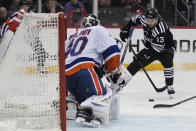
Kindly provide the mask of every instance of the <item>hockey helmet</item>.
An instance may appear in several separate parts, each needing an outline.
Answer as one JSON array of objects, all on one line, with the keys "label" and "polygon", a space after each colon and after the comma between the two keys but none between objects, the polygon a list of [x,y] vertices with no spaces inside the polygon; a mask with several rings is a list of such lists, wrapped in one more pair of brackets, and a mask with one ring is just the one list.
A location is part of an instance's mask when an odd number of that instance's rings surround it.
[{"label": "hockey helmet", "polygon": [[154,19],[158,18],[158,11],[154,8],[148,8],[144,13],[146,19]]},{"label": "hockey helmet", "polygon": [[96,26],[98,24],[98,20],[96,16],[91,14],[92,15],[88,15],[83,18],[81,22],[81,27],[84,28],[92,26]]},{"label": "hockey helmet", "polygon": [[20,4],[20,6],[25,5],[31,5],[32,3],[27,0],[20,0],[19,6]]}]

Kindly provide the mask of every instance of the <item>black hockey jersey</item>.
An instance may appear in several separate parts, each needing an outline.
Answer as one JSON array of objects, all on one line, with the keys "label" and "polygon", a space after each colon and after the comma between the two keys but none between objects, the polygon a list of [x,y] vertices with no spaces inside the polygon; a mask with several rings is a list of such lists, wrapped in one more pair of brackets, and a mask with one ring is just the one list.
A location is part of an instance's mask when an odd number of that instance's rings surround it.
[{"label": "black hockey jersey", "polygon": [[133,26],[141,25],[143,27],[144,37],[145,42],[144,45],[148,48],[153,48],[155,51],[160,52],[161,52],[168,48],[173,48],[175,51],[176,47],[175,44],[173,40],[173,36],[170,30],[165,22],[160,19],[158,19],[158,21],[156,25],[152,28],[150,28],[147,24],[145,20],[145,18],[144,14],[138,14],[134,16],[128,21],[127,27],[131,28]]}]

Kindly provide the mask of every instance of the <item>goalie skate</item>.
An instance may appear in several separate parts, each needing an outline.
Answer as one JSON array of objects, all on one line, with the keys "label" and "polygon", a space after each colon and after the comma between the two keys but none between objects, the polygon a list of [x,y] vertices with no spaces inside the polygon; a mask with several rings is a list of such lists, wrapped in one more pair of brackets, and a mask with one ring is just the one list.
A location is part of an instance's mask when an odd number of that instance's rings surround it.
[{"label": "goalie skate", "polygon": [[78,124],[79,123],[86,126],[93,127],[97,127],[95,128],[101,127],[102,123],[101,125],[101,120],[100,119],[96,119],[89,121],[91,122],[86,122],[85,118],[79,117],[75,120]]},{"label": "goalie skate", "polygon": [[102,124],[101,119],[95,117],[95,115],[93,113],[92,109],[88,108],[83,108],[85,109],[79,109],[76,115],[76,120],[75,120],[76,122],[86,126],[93,127],[101,127]]}]

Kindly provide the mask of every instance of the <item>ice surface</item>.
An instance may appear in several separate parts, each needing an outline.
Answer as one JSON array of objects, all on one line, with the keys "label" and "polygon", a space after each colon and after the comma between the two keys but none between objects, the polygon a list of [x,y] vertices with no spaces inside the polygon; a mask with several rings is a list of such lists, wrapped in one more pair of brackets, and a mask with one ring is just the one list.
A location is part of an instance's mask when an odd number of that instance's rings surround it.
[{"label": "ice surface", "polygon": [[[168,104],[172,104],[178,102],[182,100],[196,95],[196,81],[195,83],[196,75],[196,71],[192,70],[190,71],[186,71],[174,70],[175,77],[174,82],[175,89],[176,93],[174,99],[170,99],[166,91],[161,93],[156,93],[152,86],[145,75],[142,71],[138,72],[135,76],[119,95],[120,95],[121,107],[120,116],[119,120],[111,121],[107,127],[97,128],[91,128],[82,126],[78,124],[73,121],[67,121],[67,131],[196,131],[196,99],[187,102],[182,104],[175,107],[162,109],[154,109],[152,108],[154,104],[163,103]],[[150,76],[158,88],[164,86],[164,80],[163,71],[148,71]],[[152,102],[148,102],[149,98],[152,98],[156,101]]]},{"label": "ice surface", "polygon": [[[82,126],[78,124],[71,120],[67,120],[67,131],[196,131],[196,99],[187,102],[179,105],[175,107],[162,109],[154,109],[152,108],[154,104],[162,103],[169,104],[175,103],[185,99],[196,95],[196,70],[186,71],[178,70],[174,70],[175,77],[174,84],[176,92],[174,99],[170,99],[166,92],[159,93],[155,92],[155,91],[145,75],[142,71],[138,72],[135,76],[119,95],[121,100],[121,107],[120,116],[119,120],[111,121],[107,127],[97,128],[91,128]],[[164,87],[164,80],[163,71],[147,71],[157,87]],[[55,130],[30,130],[20,129],[19,131],[57,131]],[[149,102],[149,98],[156,100],[153,102]]]}]

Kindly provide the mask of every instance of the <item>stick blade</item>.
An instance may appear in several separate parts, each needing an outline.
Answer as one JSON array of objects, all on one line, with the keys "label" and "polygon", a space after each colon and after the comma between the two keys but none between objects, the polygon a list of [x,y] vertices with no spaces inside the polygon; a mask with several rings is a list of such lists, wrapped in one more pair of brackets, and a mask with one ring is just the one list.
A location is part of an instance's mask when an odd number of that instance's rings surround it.
[{"label": "stick blade", "polygon": [[167,88],[167,86],[165,86],[161,88],[156,88],[157,93],[158,92],[162,92],[166,90]]},{"label": "stick blade", "polygon": [[165,104],[157,104],[153,106],[154,109],[159,108],[166,108],[173,107],[173,105]]}]

